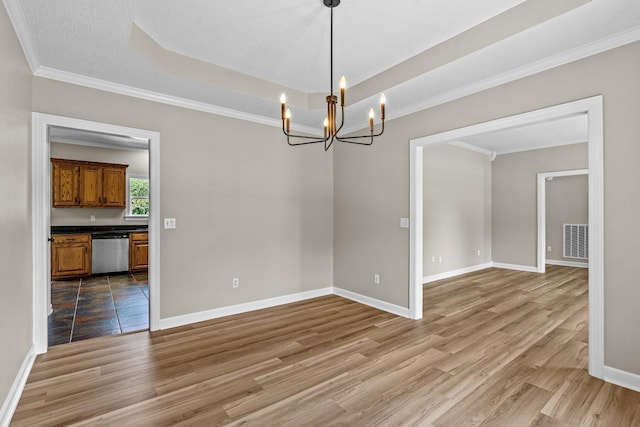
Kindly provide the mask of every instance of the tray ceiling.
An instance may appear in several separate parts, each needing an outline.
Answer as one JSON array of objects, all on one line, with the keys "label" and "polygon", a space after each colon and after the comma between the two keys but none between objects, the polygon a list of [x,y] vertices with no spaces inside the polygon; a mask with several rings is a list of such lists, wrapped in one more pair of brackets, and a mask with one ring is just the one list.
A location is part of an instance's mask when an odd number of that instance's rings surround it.
[{"label": "tray ceiling", "polygon": [[[239,1],[97,0],[5,0],[6,6],[36,75],[134,94],[276,125],[279,121],[279,93],[284,90],[293,97],[293,122],[308,130],[321,128],[323,98],[329,90],[329,11],[320,0]],[[640,39],[640,2],[634,0],[452,0],[344,0],[335,10],[335,82],[344,74],[347,78],[347,119],[353,130],[365,123],[366,113],[382,91],[386,94],[388,120],[598,52]]]}]

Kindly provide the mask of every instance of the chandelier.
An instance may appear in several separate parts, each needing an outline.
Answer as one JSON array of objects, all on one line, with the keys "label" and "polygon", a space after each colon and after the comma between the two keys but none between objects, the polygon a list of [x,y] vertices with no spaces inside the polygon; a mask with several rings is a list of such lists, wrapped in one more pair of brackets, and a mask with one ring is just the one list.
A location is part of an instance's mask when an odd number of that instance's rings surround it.
[{"label": "chandelier", "polygon": [[346,81],[344,75],[340,80],[339,84],[340,100],[340,123],[338,127],[337,107],[338,97],[334,95],[333,76],[333,8],[340,4],[340,0],[323,0],[324,5],[330,8],[330,86],[331,90],[330,95],[326,96],[327,112],[324,122],[324,134],[323,138],[301,135],[295,135],[290,132],[291,114],[290,110],[286,106],[286,97],[283,92],[281,96],[281,109],[282,129],[287,138],[287,143],[292,146],[304,145],[318,143],[323,143],[325,151],[329,149],[334,141],[363,145],[372,145],[374,137],[382,135],[384,131],[385,111],[385,104],[386,100],[383,93],[380,98],[380,111],[381,127],[379,132],[375,134],[374,119],[375,115],[372,107],[369,112],[369,134],[353,136],[338,136],[344,124],[344,114]]}]

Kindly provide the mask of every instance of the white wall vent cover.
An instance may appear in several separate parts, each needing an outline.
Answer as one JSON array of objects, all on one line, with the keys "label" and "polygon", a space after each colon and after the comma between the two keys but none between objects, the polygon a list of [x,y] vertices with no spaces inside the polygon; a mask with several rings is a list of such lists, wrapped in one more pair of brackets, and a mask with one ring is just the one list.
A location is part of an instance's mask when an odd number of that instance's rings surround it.
[{"label": "white wall vent cover", "polygon": [[589,255],[589,247],[588,224],[563,224],[563,240],[564,244],[563,253],[563,257],[567,258],[582,259],[588,259]]}]

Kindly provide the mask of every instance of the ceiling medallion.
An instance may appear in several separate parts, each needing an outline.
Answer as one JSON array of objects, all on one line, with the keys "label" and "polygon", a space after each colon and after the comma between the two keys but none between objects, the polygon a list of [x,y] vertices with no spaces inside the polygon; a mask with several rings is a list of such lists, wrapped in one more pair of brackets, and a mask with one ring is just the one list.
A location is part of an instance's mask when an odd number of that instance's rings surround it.
[{"label": "ceiling medallion", "polygon": [[284,93],[281,96],[281,109],[282,129],[287,138],[288,144],[292,146],[304,145],[318,143],[323,143],[325,151],[329,149],[334,141],[363,145],[372,145],[374,137],[382,135],[384,131],[385,111],[385,104],[386,100],[383,93],[380,98],[380,110],[381,128],[379,132],[374,134],[374,111],[372,107],[369,113],[369,134],[363,135],[343,137],[339,135],[344,123],[344,116],[345,94],[346,81],[344,75],[340,80],[339,84],[340,92],[340,125],[337,126],[338,119],[337,110],[338,97],[334,95],[333,82],[333,8],[340,4],[340,0],[323,0],[324,5],[330,8],[330,33],[331,37],[330,42],[330,85],[331,89],[330,94],[326,97],[327,107],[327,114],[324,120],[324,137],[321,139],[317,137],[301,135],[295,135],[290,132],[291,114],[290,110],[286,108],[286,97]]}]

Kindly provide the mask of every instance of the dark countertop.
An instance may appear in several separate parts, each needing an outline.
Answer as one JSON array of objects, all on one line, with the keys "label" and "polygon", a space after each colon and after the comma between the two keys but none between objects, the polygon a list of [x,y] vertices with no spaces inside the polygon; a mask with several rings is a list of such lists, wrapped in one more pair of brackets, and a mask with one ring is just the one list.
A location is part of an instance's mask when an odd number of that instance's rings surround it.
[{"label": "dark countertop", "polygon": [[113,226],[51,226],[51,233],[54,234],[84,233],[94,233],[114,231],[126,233],[127,232],[148,232],[148,225],[115,225]]}]

